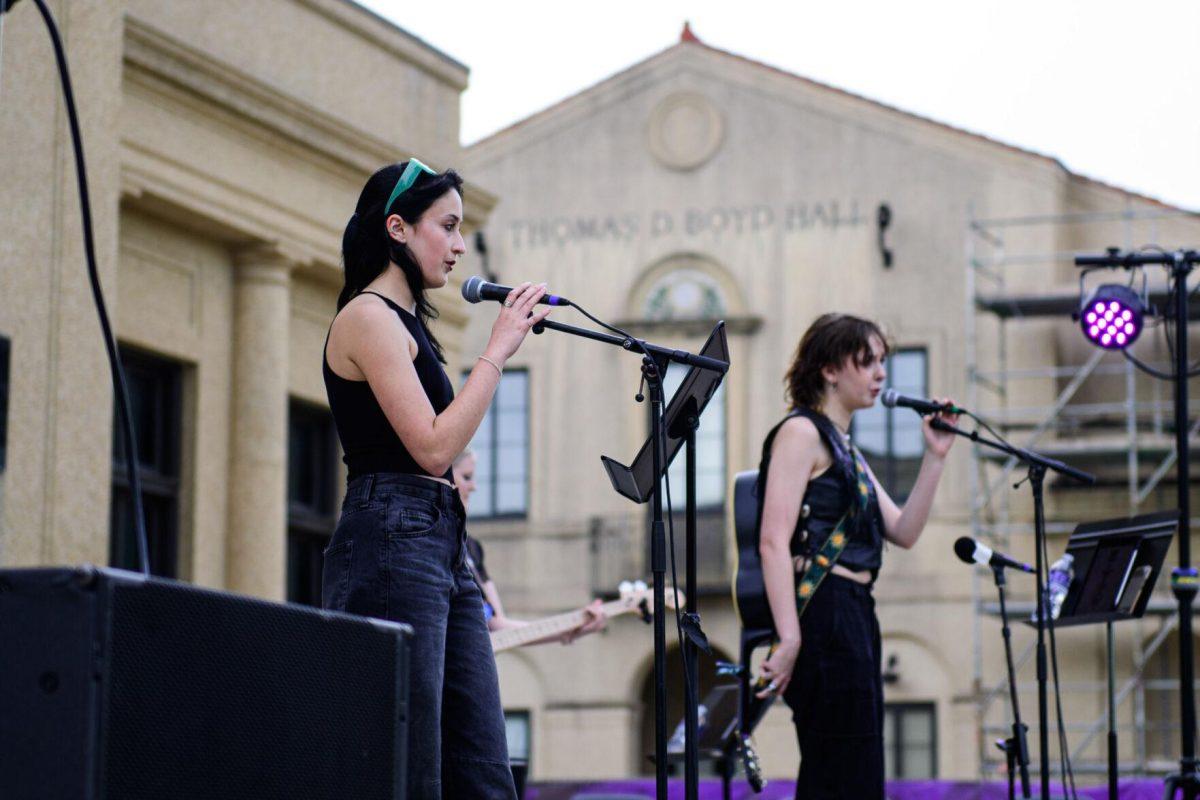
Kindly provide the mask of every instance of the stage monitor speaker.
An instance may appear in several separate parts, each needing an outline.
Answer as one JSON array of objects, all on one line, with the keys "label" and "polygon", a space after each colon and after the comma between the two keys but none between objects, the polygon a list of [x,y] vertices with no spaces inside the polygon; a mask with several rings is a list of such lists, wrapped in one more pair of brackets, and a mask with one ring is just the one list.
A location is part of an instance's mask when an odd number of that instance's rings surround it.
[{"label": "stage monitor speaker", "polygon": [[0,570],[0,797],[87,800],[298,798],[403,798],[408,707],[408,626],[287,604],[279,604],[116,570],[85,567]]}]

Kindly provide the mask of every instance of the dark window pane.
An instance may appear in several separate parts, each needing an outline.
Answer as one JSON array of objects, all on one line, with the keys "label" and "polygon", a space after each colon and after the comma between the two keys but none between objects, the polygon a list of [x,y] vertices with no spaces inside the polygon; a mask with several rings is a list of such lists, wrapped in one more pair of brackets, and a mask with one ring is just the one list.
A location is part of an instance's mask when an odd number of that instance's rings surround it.
[{"label": "dark window pane", "polygon": [[321,601],[321,585],[323,565],[323,552],[329,541],[329,535],[315,535],[307,532],[291,529],[288,534],[287,551],[287,601],[320,607]]},{"label": "dark window pane", "polygon": [[[131,417],[136,439],[138,479],[141,484],[149,566],[152,574],[175,578],[178,573],[178,525],[179,465],[181,430],[181,367],[176,363],[123,348],[120,357],[130,395]],[[110,562],[114,567],[140,570],[133,498],[124,456],[124,433],[118,408],[114,409],[112,490],[110,520]]]},{"label": "dark window pane", "polygon": [[337,454],[332,416],[328,409],[293,400],[289,405],[289,439],[287,492],[289,523],[287,550],[287,600],[317,606],[320,602],[323,553],[336,524],[336,512],[333,501],[337,471]]}]

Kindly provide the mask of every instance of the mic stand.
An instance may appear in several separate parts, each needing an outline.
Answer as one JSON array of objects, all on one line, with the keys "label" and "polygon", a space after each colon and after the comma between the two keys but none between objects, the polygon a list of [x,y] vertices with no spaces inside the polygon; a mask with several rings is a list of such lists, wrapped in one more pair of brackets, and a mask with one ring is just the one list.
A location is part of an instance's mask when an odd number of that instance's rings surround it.
[{"label": "mic stand", "polygon": [[1013,717],[1012,736],[1003,742],[1003,748],[1006,752],[1009,774],[1009,800],[1015,800],[1014,766],[1019,767],[1023,798],[1030,799],[1029,757],[1026,733],[1028,727],[1022,723],[1019,708],[1016,678],[1011,642],[1011,633],[1006,606],[1006,579],[1003,566],[993,565],[992,569],[996,586],[998,591],[1010,695]]},{"label": "mic stand", "polygon": [[1162,316],[1175,319],[1174,371],[1172,376],[1155,375],[1173,380],[1177,495],[1179,516],[1178,549],[1179,565],[1171,574],[1171,590],[1178,604],[1179,632],[1179,673],[1181,740],[1180,770],[1165,779],[1165,797],[1172,799],[1182,790],[1184,800],[1196,800],[1200,795],[1200,763],[1196,751],[1195,677],[1192,605],[1200,587],[1200,576],[1191,562],[1190,497],[1191,490],[1188,412],[1188,366],[1189,292],[1186,285],[1190,273],[1200,265],[1200,250],[1181,250],[1169,253],[1121,252],[1113,247],[1103,256],[1082,255],[1075,258],[1076,266],[1091,268],[1122,268],[1127,270],[1152,265],[1165,266],[1171,277],[1170,307]]},{"label": "mic stand", "polygon": [[1045,540],[1044,495],[1043,488],[1046,471],[1051,470],[1085,483],[1095,483],[1095,476],[1028,450],[982,436],[976,431],[966,432],[935,417],[930,422],[934,429],[956,434],[976,443],[1007,454],[1026,464],[1034,502],[1037,600],[1036,610],[1037,645],[1036,650],[1039,724],[1040,798],[1050,798],[1049,779],[1049,740],[1048,736],[1047,667],[1045,640],[1046,625],[1044,544]]},{"label": "mic stand", "polygon": [[[684,412],[668,432],[674,438],[684,438],[686,451],[686,527],[685,553],[686,563],[686,619],[689,626],[694,622],[698,623],[696,587],[696,432],[699,426],[699,417],[694,398],[689,398]],[[685,635],[682,646],[685,674],[685,800],[697,800],[699,775],[698,726],[698,661],[699,651],[689,628],[689,635]]]},{"label": "mic stand", "polygon": [[[621,337],[544,319],[531,329],[536,334],[541,334],[546,328],[643,353],[642,374],[650,390],[650,418],[654,481],[651,496],[652,519],[651,526],[651,568],[654,586],[653,606],[656,798],[666,800],[668,795],[667,768],[666,674],[665,607],[666,549],[662,504],[662,475],[667,433],[660,422],[663,403],[662,377],[669,363],[674,362],[713,370],[723,373],[728,370],[728,363],[704,356],[654,345],[630,336]],[[685,774],[688,779],[698,775],[697,736],[687,736]],[[697,694],[693,690],[685,697],[687,725],[695,730],[697,715]],[[693,603],[694,591],[687,591],[689,605]],[[689,439],[694,445],[694,428]]]}]

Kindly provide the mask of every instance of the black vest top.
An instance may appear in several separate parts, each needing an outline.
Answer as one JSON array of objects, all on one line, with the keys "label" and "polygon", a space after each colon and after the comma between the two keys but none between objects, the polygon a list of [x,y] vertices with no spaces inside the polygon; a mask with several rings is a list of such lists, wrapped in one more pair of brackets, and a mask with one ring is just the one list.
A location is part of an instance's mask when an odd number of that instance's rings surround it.
[{"label": "black vest top", "polygon": [[[429,476],[427,472],[416,462],[402,442],[385,415],[366,380],[356,381],[343,378],[331,370],[326,353],[323,357],[323,375],[329,403],[338,435],[342,445],[349,481],[365,474],[380,472],[394,472]],[[454,398],[453,388],[430,342],[427,331],[419,319],[384,296],[374,292],[368,292],[381,298],[395,311],[417,343],[418,352],[413,365],[435,412],[440,414]],[[448,469],[443,477],[452,481],[451,473]]]},{"label": "black vest top", "polygon": [[[765,494],[765,483],[769,468],[771,447],[776,434],[783,423],[795,416],[804,416],[814,423],[825,446],[829,451],[833,462],[826,471],[808,481],[802,504],[809,507],[808,517],[799,516],[790,544],[791,555],[810,557],[819,550],[855,500],[857,480],[853,457],[833,423],[824,414],[802,408],[794,411],[772,429],[765,440],[759,472],[759,519]],[[882,563],[884,525],[873,483],[870,487],[866,513],[856,515],[849,531],[848,541],[837,563],[851,570],[877,573]]]}]

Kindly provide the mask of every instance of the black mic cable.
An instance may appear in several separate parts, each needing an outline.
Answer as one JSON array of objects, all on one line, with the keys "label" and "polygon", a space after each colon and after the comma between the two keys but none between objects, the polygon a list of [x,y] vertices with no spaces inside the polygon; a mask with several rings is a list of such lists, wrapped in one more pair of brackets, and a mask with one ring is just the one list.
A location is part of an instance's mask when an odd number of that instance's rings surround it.
[{"label": "black mic cable", "polygon": [[[96,263],[93,230],[82,140],[65,51],[56,24],[44,0],[34,0],[47,26],[54,50],[63,90],[74,153],[86,260],[91,287],[111,368],[115,398],[120,416],[126,470],[131,491],[140,571],[146,576],[150,575],[148,549],[137,455],[136,438],[132,423],[127,382],[121,366],[100,285]],[[0,17],[14,5],[17,0],[0,0]]]}]

